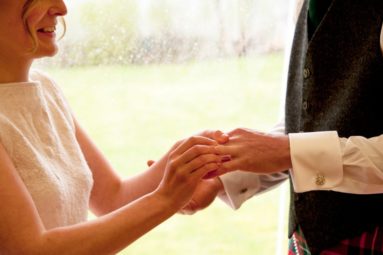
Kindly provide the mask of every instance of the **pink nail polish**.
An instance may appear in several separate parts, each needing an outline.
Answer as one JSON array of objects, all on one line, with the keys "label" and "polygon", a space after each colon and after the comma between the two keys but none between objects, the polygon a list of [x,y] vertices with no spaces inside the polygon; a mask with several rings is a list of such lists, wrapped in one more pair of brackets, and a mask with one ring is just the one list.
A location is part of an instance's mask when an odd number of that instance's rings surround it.
[{"label": "pink nail polish", "polygon": [[222,155],[221,161],[222,163],[226,162],[231,161],[231,156],[229,155],[224,155],[223,157]]},{"label": "pink nail polish", "polygon": [[215,177],[218,170],[214,170],[209,172],[202,178],[205,179],[209,179]]}]

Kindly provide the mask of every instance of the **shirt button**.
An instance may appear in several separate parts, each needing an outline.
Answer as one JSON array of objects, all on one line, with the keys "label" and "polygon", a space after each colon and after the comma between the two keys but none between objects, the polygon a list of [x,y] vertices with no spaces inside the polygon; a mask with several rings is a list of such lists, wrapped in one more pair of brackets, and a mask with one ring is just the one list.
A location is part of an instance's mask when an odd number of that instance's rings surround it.
[{"label": "shirt button", "polygon": [[308,79],[306,78],[310,77],[311,73],[309,68],[304,68],[303,73],[303,74],[304,79]]},{"label": "shirt button", "polygon": [[308,109],[308,105],[307,101],[304,101],[302,105],[303,110],[307,111],[306,110]]},{"label": "shirt button", "polygon": [[321,173],[317,173],[316,178],[315,176],[315,181],[316,185],[321,186],[323,186],[325,183],[325,176],[322,174]]}]

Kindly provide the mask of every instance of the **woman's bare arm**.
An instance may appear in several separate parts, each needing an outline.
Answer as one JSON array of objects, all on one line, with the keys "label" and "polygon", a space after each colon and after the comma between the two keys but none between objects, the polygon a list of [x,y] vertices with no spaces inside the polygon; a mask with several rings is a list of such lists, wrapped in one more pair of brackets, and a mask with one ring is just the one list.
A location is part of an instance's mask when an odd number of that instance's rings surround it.
[{"label": "woman's bare arm", "polygon": [[0,144],[0,200],[3,204],[0,208],[0,254],[26,254],[30,255],[41,254],[100,254],[98,255],[116,253],[174,214],[180,207],[190,199],[195,188],[203,176],[216,168],[219,159],[214,150],[214,142],[205,138],[191,138],[176,149],[169,156],[164,177],[156,191],[148,194],[117,210],[91,221],[70,226],[46,230],[41,220],[31,197],[3,146]]}]

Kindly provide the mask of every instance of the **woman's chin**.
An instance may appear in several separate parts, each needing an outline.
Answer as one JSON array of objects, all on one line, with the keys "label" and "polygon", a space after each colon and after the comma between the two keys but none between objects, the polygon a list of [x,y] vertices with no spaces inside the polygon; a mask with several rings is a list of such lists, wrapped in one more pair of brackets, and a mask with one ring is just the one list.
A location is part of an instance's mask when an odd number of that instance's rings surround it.
[{"label": "woman's chin", "polygon": [[37,59],[47,57],[51,57],[55,56],[58,52],[58,48],[53,48],[55,49],[51,49],[42,51],[43,50],[36,52],[34,57]]}]

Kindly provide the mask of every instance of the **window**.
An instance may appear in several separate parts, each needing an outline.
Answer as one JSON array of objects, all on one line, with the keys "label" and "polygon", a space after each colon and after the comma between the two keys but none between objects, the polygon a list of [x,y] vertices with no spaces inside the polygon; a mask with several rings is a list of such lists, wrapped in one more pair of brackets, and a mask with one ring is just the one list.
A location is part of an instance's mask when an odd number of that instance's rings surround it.
[{"label": "window", "polygon": [[[68,2],[67,33],[60,43],[60,52],[55,58],[41,60],[36,66],[47,70],[62,88],[78,118],[121,175],[129,176],[144,170],[148,159],[155,160],[167,151],[175,141],[205,129],[220,129],[226,131],[236,127],[244,127],[266,130],[277,122],[281,105],[281,87],[283,82],[284,52],[286,46],[288,14],[292,0],[192,0],[77,0]],[[209,208],[192,216],[175,216],[129,247],[122,254],[177,254],[194,255],[271,254],[275,253],[278,227],[280,188],[246,202],[239,211],[235,212],[218,200]]]}]

